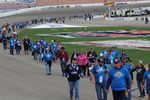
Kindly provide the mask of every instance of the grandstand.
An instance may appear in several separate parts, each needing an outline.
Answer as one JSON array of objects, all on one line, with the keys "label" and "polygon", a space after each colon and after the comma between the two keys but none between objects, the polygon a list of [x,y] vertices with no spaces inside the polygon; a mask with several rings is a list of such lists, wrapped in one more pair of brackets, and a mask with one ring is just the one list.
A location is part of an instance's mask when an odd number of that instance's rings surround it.
[{"label": "grandstand", "polygon": [[33,0],[0,0],[0,9],[16,9],[29,8],[35,6],[35,1]]},{"label": "grandstand", "polygon": [[[39,6],[52,5],[57,5],[70,4],[82,4],[95,3],[100,3],[110,1],[108,0],[36,0],[36,5]],[[110,0],[113,2],[122,2],[133,1],[137,2],[135,1],[143,1],[141,0]]]},{"label": "grandstand", "polygon": [[[94,3],[98,3],[107,2],[107,1],[109,2],[110,0],[0,0],[0,10],[3,9],[17,9],[28,8],[36,6],[44,6],[57,5],[72,4],[85,4]],[[133,1],[137,2],[135,1],[142,1],[140,0],[111,0],[113,2],[122,2]]]}]

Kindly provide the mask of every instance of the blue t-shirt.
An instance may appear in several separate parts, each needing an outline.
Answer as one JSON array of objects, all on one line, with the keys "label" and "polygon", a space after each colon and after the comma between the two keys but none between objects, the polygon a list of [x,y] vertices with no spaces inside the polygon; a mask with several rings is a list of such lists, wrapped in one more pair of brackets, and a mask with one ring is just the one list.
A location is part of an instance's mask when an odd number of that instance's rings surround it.
[{"label": "blue t-shirt", "polygon": [[146,80],[146,84],[149,85],[150,85],[150,71],[148,71],[144,73],[144,77]]},{"label": "blue t-shirt", "polygon": [[112,52],[115,52],[115,56],[117,56],[119,53],[120,52],[116,49]]},{"label": "blue t-shirt", "polygon": [[43,43],[44,47],[47,47],[49,45],[48,42],[44,41]]},{"label": "blue t-shirt", "polygon": [[41,43],[39,41],[36,43],[39,48],[41,45]]},{"label": "blue t-shirt", "polygon": [[95,80],[97,84],[106,84],[106,74],[107,68],[105,66],[101,66],[97,65],[95,66],[91,69],[91,73],[93,73],[95,77]]},{"label": "blue t-shirt", "polygon": [[38,46],[35,44],[33,44],[32,49],[34,50],[38,50]]},{"label": "blue t-shirt", "polygon": [[32,46],[32,41],[30,39],[29,45]]},{"label": "blue t-shirt", "polygon": [[48,61],[52,61],[53,59],[53,55],[50,53],[45,53],[43,56],[43,60],[47,62]]},{"label": "blue t-shirt", "polygon": [[14,46],[14,41],[15,43],[14,39],[10,39],[9,44],[10,48],[13,48]]},{"label": "blue t-shirt", "polygon": [[113,55],[107,54],[107,61],[109,64],[113,64],[115,60],[115,56]]},{"label": "blue t-shirt", "polygon": [[127,63],[124,65],[122,66],[128,69],[126,70],[130,71],[128,72],[130,73],[132,69],[132,68],[131,64]]},{"label": "blue t-shirt", "polygon": [[43,38],[42,40],[41,38],[40,43],[43,44],[45,40]]},{"label": "blue t-shirt", "polygon": [[4,38],[3,37],[2,33],[1,35],[0,33],[0,39]]},{"label": "blue t-shirt", "polygon": [[105,55],[107,55],[107,51],[106,50],[102,50],[102,52],[101,53]]},{"label": "blue t-shirt", "polygon": [[21,46],[21,43],[18,39],[16,42],[16,46]]},{"label": "blue t-shirt", "polygon": [[111,86],[112,90],[116,90],[117,91],[122,90],[126,90],[127,86],[126,82],[127,84],[127,80],[128,82],[130,80],[130,76],[129,71],[125,68],[124,67],[118,68],[112,67],[109,72],[108,79],[109,80],[110,78],[111,82]]},{"label": "blue t-shirt", "polygon": [[58,44],[56,43],[52,43],[51,46],[51,50],[54,54],[55,53],[58,51]]}]

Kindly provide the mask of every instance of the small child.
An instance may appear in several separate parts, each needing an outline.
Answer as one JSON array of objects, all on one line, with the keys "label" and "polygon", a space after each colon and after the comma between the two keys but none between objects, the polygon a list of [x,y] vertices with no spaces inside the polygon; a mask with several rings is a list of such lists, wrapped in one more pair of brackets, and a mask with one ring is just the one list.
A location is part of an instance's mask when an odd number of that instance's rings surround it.
[{"label": "small child", "polygon": [[143,87],[144,90],[145,84],[146,82],[146,87],[148,98],[148,100],[150,100],[150,63],[148,66],[148,70],[144,73],[144,76]]}]

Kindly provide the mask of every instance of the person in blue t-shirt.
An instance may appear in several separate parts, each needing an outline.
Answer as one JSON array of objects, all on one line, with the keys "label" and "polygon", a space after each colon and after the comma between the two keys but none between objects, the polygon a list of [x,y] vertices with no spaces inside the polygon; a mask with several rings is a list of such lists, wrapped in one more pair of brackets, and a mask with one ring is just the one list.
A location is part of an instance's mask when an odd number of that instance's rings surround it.
[{"label": "person in blue t-shirt", "polygon": [[130,91],[131,86],[130,85],[130,78],[131,78],[128,70],[122,66],[121,61],[119,60],[115,60],[114,65],[115,66],[111,68],[109,72],[108,79],[106,87],[107,91],[109,90],[110,84],[111,86],[111,87],[113,95],[114,100],[126,100],[126,92],[125,92],[126,90]]},{"label": "person in blue t-shirt", "polygon": [[[108,71],[106,67],[105,67],[103,63],[103,59],[98,59],[97,61],[97,65],[94,66],[91,70],[91,79],[93,83],[94,84],[95,84],[96,91],[98,100],[107,100],[106,84],[106,78]],[[103,97],[102,95],[103,93]]]},{"label": "person in blue t-shirt", "polygon": [[17,56],[18,55],[20,55],[21,45],[21,43],[19,39],[18,38],[15,42],[15,47]]},{"label": "person in blue t-shirt", "polygon": [[121,61],[122,59],[122,58],[126,57],[129,62],[130,60],[130,59],[128,55],[127,55],[125,50],[122,50],[122,52],[120,56]]},{"label": "person in blue t-shirt", "polygon": [[[132,76],[132,71],[131,73],[132,69],[132,65],[129,63],[127,58],[125,57],[123,57],[122,60],[122,66],[128,70],[131,76]],[[131,92],[128,92],[127,90],[128,95],[127,96],[127,100],[131,100]],[[133,81],[133,77],[131,77],[131,79],[130,83],[131,85]]]},{"label": "person in blue t-shirt", "polygon": [[148,100],[150,100],[150,63],[148,66],[148,70],[144,73],[144,77],[143,86],[142,86],[144,90],[145,84],[146,82],[146,89],[148,97]]},{"label": "person in blue t-shirt", "polygon": [[119,53],[117,49],[117,47],[112,47],[111,50],[112,51],[112,55],[116,58],[116,57]]},{"label": "person in blue t-shirt", "polygon": [[51,68],[52,64],[53,56],[50,52],[48,52],[44,54],[42,60],[43,61],[44,61],[47,75],[51,75]]},{"label": "person in blue t-shirt", "polygon": [[38,55],[40,51],[40,50],[37,44],[36,43],[32,45],[32,55],[35,61],[36,60],[38,59]]},{"label": "person in blue t-shirt", "polygon": [[9,41],[10,54],[10,55],[14,55],[14,50],[15,42],[14,38],[11,38]]},{"label": "person in blue t-shirt", "polygon": [[107,51],[105,47],[101,52],[102,54],[106,56],[107,55]]},{"label": "person in blue t-shirt", "polygon": [[107,55],[107,60],[108,64],[113,64],[115,59],[115,55],[113,55],[113,51],[111,50],[109,50],[109,53]]},{"label": "person in blue t-shirt", "polygon": [[32,51],[32,46],[33,44],[31,39],[30,38],[29,45],[29,50]]},{"label": "person in blue t-shirt", "polygon": [[51,51],[53,54],[56,61],[56,56],[58,52],[58,44],[54,39],[53,42],[51,44]]}]

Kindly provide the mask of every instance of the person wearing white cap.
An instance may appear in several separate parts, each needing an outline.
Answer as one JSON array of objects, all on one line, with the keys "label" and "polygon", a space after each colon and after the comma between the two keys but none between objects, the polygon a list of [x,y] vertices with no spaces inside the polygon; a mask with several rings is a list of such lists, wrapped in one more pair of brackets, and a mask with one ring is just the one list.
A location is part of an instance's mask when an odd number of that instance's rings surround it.
[{"label": "person wearing white cap", "polygon": [[[135,66],[137,67],[133,68],[131,72],[134,73],[132,72],[136,71],[137,72],[136,76],[137,84],[140,94],[140,96],[138,96],[143,98],[145,95],[145,91],[146,90],[142,89],[142,83],[144,78],[144,74],[146,71],[145,66],[144,68],[143,61],[141,60],[139,60],[138,65],[139,66]],[[133,74],[132,75],[131,77],[133,77]]]}]

